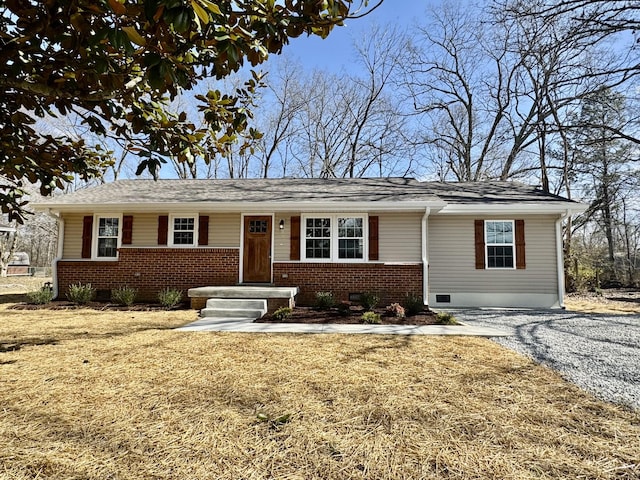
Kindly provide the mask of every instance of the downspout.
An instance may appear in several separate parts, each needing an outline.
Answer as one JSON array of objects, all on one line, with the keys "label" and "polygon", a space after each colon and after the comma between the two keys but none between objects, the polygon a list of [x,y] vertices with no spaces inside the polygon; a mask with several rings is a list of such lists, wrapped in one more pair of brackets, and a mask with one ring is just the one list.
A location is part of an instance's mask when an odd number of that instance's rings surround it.
[{"label": "downspout", "polygon": [[59,292],[58,283],[57,266],[58,262],[62,259],[63,253],[64,228],[65,226],[64,219],[58,214],[54,214],[50,210],[46,212],[48,216],[56,220],[57,225],[58,229],[57,248],[56,256],[52,262],[52,293],[54,299],[58,297]]},{"label": "downspout", "polygon": [[562,224],[565,219],[571,215],[571,210],[567,209],[566,212],[562,213],[556,221],[555,225],[556,229],[556,240],[557,262],[557,271],[558,279],[557,277],[558,289],[558,301],[560,309],[565,309],[564,301],[565,287],[564,257],[563,251],[562,228]]},{"label": "downspout", "polygon": [[428,306],[429,300],[429,271],[428,244],[428,218],[430,214],[430,207],[426,207],[421,223],[422,229],[421,249],[422,253],[423,277],[423,305]]}]

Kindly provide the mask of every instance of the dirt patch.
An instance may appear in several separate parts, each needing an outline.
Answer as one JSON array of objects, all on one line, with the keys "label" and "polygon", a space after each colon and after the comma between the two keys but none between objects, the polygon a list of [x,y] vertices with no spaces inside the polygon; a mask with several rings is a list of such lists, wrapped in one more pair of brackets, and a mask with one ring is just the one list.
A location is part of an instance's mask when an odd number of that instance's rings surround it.
[{"label": "dirt patch", "polygon": [[[348,313],[342,313],[337,309],[320,310],[309,307],[296,307],[292,312],[291,316],[282,320],[275,319],[272,314],[268,314],[256,321],[256,323],[293,323],[316,324],[362,324],[362,316],[364,309],[356,307],[352,307]],[[381,324],[386,325],[432,325],[440,323],[436,313],[432,311],[425,311],[419,314],[410,316],[404,318],[400,318],[387,314],[385,310],[379,309],[374,312],[380,314]]]}]

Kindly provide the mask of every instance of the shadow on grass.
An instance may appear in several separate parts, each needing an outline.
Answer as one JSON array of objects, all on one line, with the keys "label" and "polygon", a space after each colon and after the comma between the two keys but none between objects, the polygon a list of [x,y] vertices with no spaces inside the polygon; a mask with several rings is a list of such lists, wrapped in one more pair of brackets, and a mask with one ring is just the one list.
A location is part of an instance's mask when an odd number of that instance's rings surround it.
[{"label": "shadow on grass", "polygon": [[104,339],[117,338],[136,333],[148,331],[174,330],[175,326],[159,325],[146,325],[144,326],[130,328],[120,331],[97,333],[92,333],[86,331],[61,335],[56,335],[49,337],[27,337],[18,339],[6,340],[0,339],[0,353],[11,352],[17,351],[25,347],[31,346],[58,345],[60,342],[69,341],[91,339]]},{"label": "shadow on grass", "polygon": [[6,294],[0,294],[0,304],[23,303],[28,301],[27,294],[25,293],[8,293]]},{"label": "shadow on grass", "polygon": [[17,341],[0,341],[0,353],[19,351],[22,347],[27,346],[52,345],[57,345],[58,343],[57,339],[47,338],[30,338]]}]

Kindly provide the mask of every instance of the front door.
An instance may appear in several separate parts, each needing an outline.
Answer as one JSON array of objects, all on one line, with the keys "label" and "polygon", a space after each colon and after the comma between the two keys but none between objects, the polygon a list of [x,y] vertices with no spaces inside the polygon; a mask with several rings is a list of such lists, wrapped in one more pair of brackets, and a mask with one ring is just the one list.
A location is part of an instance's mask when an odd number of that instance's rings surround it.
[{"label": "front door", "polygon": [[267,283],[271,282],[271,252],[272,220],[271,216],[244,216],[244,241],[243,264],[243,282],[248,283]]}]

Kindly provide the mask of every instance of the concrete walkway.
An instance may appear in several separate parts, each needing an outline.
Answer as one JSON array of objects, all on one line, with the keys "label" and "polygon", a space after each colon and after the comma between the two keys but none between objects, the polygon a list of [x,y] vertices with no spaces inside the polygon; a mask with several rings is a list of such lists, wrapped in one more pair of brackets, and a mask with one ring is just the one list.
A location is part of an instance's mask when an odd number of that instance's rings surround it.
[{"label": "concrete walkway", "polygon": [[492,337],[507,336],[513,334],[506,330],[483,326],[457,325],[432,325],[424,326],[402,325],[339,324],[263,323],[254,323],[253,319],[233,318],[222,319],[212,318],[203,318],[176,329],[180,331],[208,331],[254,333],[313,333],[336,334],[372,334],[395,335],[452,335]]}]

